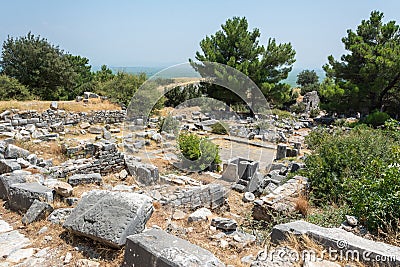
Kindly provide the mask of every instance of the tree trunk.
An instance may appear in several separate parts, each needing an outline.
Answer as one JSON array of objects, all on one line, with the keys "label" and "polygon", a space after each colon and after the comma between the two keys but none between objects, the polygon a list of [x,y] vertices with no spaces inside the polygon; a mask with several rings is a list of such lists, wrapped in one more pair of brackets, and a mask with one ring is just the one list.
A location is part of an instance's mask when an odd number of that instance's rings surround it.
[{"label": "tree trunk", "polygon": [[380,110],[383,105],[383,100],[386,95],[390,89],[391,89],[399,82],[400,78],[400,71],[395,77],[382,91],[379,95],[378,103],[376,108]]}]

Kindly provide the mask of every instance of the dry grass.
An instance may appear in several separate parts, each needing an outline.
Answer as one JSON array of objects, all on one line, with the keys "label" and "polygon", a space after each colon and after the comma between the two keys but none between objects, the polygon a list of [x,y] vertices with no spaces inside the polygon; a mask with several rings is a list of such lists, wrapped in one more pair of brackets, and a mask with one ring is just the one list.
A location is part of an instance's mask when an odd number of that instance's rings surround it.
[{"label": "dry grass", "polygon": [[[117,105],[107,100],[95,99],[90,99],[89,103],[78,102],[74,101],[58,101],[58,108],[61,109],[72,112],[87,112],[101,110],[121,110],[120,106]],[[10,101],[0,101],[0,112],[10,109],[29,110],[37,110],[38,112],[42,112],[50,108],[51,101],[20,101],[12,100]]]},{"label": "dry grass", "polygon": [[378,230],[377,240],[383,242],[396,246],[400,246],[400,218],[397,223],[397,228],[394,228],[394,227],[390,225],[386,225],[386,231]]},{"label": "dry grass", "polygon": [[[70,263],[64,266],[76,266],[76,262],[80,259],[90,259],[99,262],[101,266],[116,267],[122,264],[124,253],[124,248],[118,249],[113,249],[93,241],[93,240],[73,235],[64,229],[59,225],[53,224],[46,220],[35,222],[25,226],[21,222],[22,216],[5,208],[3,201],[0,201],[0,210],[1,218],[9,223],[12,227],[28,237],[30,239],[32,247],[38,250],[45,248],[49,248],[50,250],[46,257],[46,265],[42,266],[59,266],[63,261],[62,257],[66,255],[68,252],[72,254],[72,259]],[[44,226],[48,230],[39,234],[39,232]],[[63,206],[59,203],[55,203],[55,207],[59,204]],[[50,241],[48,238],[45,237],[51,237]],[[78,250],[75,248],[81,248]]]},{"label": "dry grass", "polygon": [[[287,247],[300,253],[300,260],[299,264],[303,264],[303,259],[302,258],[303,254],[301,252],[306,250],[313,253],[305,253],[304,256],[307,257],[311,257],[311,261],[313,256],[315,256],[317,260],[322,258],[323,259],[332,261],[332,259],[329,259],[329,256],[333,257],[338,256],[339,261],[335,261],[341,266],[345,266],[362,267],[367,266],[361,262],[343,259],[340,258],[340,254],[336,255],[327,253],[327,249],[307,236],[306,235],[298,236],[293,235],[289,235],[286,240],[280,244],[280,247]],[[371,265],[374,266],[380,266],[378,265]]]},{"label": "dry grass", "polygon": [[[210,251],[218,258],[226,264],[241,267],[249,266],[241,262],[242,257],[250,255],[256,256],[258,252],[264,248],[260,245],[254,243],[243,248],[243,244],[235,242],[230,242],[231,245],[225,248],[222,248],[219,240],[210,238],[220,232],[210,229],[210,221],[202,222],[188,223],[187,217],[181,220],[172,220],[172,214],[174,213],[175,209],[171,207],[161,206],[159,202],[154,202],[153,205],[155,209],[153,214],[147,224],[147,227],[158,226],[165,230],[170,222],[171,222],[180,228],[190,230],[185,234],[178,232],[173,232],[171,233],[192,243]],[[241,199],[241,194],[237,192],[231,191],[228,200],[229,206],[231,211],[240,216],[243,217],[251,210],[251,203],[244,203]],[[235,219],[241,225],[241,220],[236,216],[227,210],[214,210],[213,215],[210,219],[218,216]],[[186,210],[187,215],[192,211]]]},{"label": "dry grass", "polygon": [[295,199],[295,209],[300,212],[303,216],[306,216],[308,214],[309,210],[309,204],[308,200],[305,195],[300,195],[299,197]]},{"label": "dry grass", "polygon": [[63,154],[62,150],[62,146],[58,142],[52,141],[38,143],[34,143],[30,141],[16,141],[15,145],[27,150],[46,160],[52,159],[54,165],[58,165],[67,160],[67,157]]}]

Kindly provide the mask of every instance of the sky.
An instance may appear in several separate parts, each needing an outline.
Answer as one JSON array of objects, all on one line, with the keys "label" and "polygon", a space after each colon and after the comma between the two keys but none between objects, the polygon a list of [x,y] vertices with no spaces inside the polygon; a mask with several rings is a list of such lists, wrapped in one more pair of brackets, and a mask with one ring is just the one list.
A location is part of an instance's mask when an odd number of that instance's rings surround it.
[{"label": "sky", "polygon": [[167,67],[175,64],[184,63],[195,56],[195,52],[200,50],[199,43],[206,35],[214,34],[229,17],[238,16],[247,18],[250,29],[259,28],[261,33],[260,43],[266,44],[270,37],[275,38],[278,43],[290,42],[296,51],[296,59],[295,68],[304,69],[318,69],[327,62],[329,54],[339,58],[345,51],[341,40],[346,34],[347,29],[355,29],[363,19],[368,19],[372,10],[379,10],[385,14],[384,21],[395,20],[400,25],[400,0],[334,0],[238,1],[234,0],[228,1],[217,0],[185,1],[170,0],[148,1],[121,0],[117,1],[89,0],[82,1],[74,0],[12,0],[0,0],[1,13],[0,20],[0,42],[3,43],[7,36],[17,37],[26,35],[29,31],[44,38],[68,52],[89,58],[91,66],[106,65],[116,67],[126,66]]}]

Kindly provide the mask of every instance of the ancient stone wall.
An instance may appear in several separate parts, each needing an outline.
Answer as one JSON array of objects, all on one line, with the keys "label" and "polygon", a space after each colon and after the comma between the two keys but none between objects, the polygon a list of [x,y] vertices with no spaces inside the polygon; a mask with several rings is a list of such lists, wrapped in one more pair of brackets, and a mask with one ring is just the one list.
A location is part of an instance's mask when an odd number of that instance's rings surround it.
[{"label": "ancient stone wall", "polygon": [[10,127],[23,126],[31,124],[39,128],[50,127],[55,124],[68,125],[74,125],[83,122],[87,122],[91,124],[102,123],[106,123],[111,124],[125,121],[126,115],[126,111],[116,110],[93,111],[89,113],[85,112],[69,112],[62,110],[52,110],[50,109],[40,113],[34,110],[19,111],[17,110],[7,110],[0,114],[0,131],[9,130]]},{"label": "ancient stone wall", "polygon": [[75,158],[65,162],[60,166],[54,167],[53,171],[57,177],[66,177],[75,174],[99,173],[103,175],[106,175],[110,173],[115,173],[122,170],[126,166],[123,153],[119,152],[115,144],[113,143],[103,143],[99,142],[93,144],[89,143],[84,145],[70,148],[65,148],[64,151],[70,158]]}]

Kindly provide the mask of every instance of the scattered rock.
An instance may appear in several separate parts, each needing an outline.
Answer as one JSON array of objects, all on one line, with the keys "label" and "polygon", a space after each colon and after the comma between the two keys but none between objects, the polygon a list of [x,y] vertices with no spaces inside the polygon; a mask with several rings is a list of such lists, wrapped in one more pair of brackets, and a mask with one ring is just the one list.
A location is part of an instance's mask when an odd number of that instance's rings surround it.
[{"label": "scattered rock", "polygon": [[67,264],[71,262],[72,258],[72,254],[69,252],[67,252],[64,258],[64,264]]},{"label": "scattered rock", "polygon": [[58,103],[56,101],[52,101],[50,105],[50,109],[53,110],[57,110],[58,108]]},{"label": "scattered rock", "polygon": [[99,267],[100,265],[100,263],[90,260],[86,259],[78,259],[76,263],[76,267]]},{"label": "scattered rock", "polygon": [[125,180],[128,176],[128,172],[124,169],[122,170],[118,173],[118,177],[122,180]]},{"label": "scattered rock", "polygon": [[111,133],[107,130],[104,130],[103,133],[102,137],[106,140],[110,140],[112,137]]},{"label": "scattered rock", "polygon": [[242,199],[245,202],[253,202],[255,199],[255,197],[253,193],[249,192],[245,192]]},{"label": "scattered rock", "polygon": [[80,124],[80,128],[86,130],[84,129],[88,129],[91,125],[91,124],[87,122],[83,122]]},{"label": "scattered rock", "polygon": [[97,126],[90,126],[92,127],[88,128],[88,132],[92,134],[102,134],[103,132],[103,127]]},{"label": "scattered rock", "polygon": [[197,210],[189,215],[188,220],[188,222],[207,221],[210,216],[212,216],[212,212],[209,209],[205,208],[201,208]]},{"label": "scattered rock", "polygon": [[19,147],[12,144],[9,144],[6,149],[4,155],[5,158],[8,159],[15,159],[20,158],[27,159],[27,158],[30,154],[30,152],[29,151]]},{"label": "scattered rock", "polygon": [[226,266],[210,252],[187,241],[170,234],[162,230],[154,229],[154,228],[139,234],[136,234],[127,238],[123,267],[132,266],[163,266],[167,267],[180,266],[207,267],[205,266],[221,267]]},{"label": "scattered rock", "polygon": [[153,211],[152,199],[146,195],[128,192],[107,191],[93,190],[84,195],[65,222],[64,221],[63,227],[71,231],[75,234],[85,236],[110,246],[118,248],[124,245],[126,241],[126,236],[138,233],[144,230],[146,222],[150,217]]},{"label": "scattered rock", "polygon": [[65,200],[68,205],[71,206],[75,205],[79,200],[78,198],[74,197],[67,197]]},{"label": "scattered rock", "polygon": [[57,194],[62,196],[64,197],[68,197],[72,195],[73,191],[73,187],[68,183],[60,181],[59,181],[54,185],[54,189]]},{"label": "scattered rock", "polygon": [[185,218],[186,217],[186,213],[180,210],[175,210],[175,211],[172,216],[173,219],[176,220],[181,220]]},{"label": "scattered rock", "polygon": [[48,216],[47,220],[54,224],[63,224],[66,219],[71,213],[73,209],[74,208],[59,208],[61,209],[56,209]]},{"label": "scattered rock", "polygon": [[211,225],[215,227],[224,231],[235,231],[237,227],[237,223],[235,220],[226,218],[216,217],[218,218],[213,218],[211,221]]},{"label": "scattered rock", "polygon": [[11,209],[17,211],[23,211],[23,212],[27,211],[32,204],[35,200],[39,200],[51,203],[53,202],[53,194],[52,190],[45,186],[44,186],[37,182],[31,182],[33,183],[12,184],[9,189],[9,204]]},{"label": "scattered rock", "polygon": [[77,186],[78,185],[94,183],[95,184],[99,184],[99,186],[102,182],[102,178],[100,173],[94,173],[90,174],[76,174],[68,178],[68,183],[73,186]]},{"label": "scattered rock", "polygon": [[0,162],[0,174],[8,173],[12,172],[16,170],[21,170],[21,165],[19,165],[15,159],[1,159]]},{"label": "scattered rock", "polygon": [[358,225],[358,221],[356,217],[347,215],[344,217],[346,217],[346,221],[350,226],[354,226],[353,227]]},{"label": "scattered rock", "polygon": [[49,215],[53,210],[52,206],[49,204],[45,202],[41,202],[41,201],[35,199],[34,201],[25,214],[22,219],[22,223],[25,225],[30,224],[30,223],[45,219],[47,215]]},{"label": "scattered rock", "polygon": [[18,158],[17,161],[17,162],[21,167],[22,168],[27,168],[31,165],[30,162],[22,158]]}]

